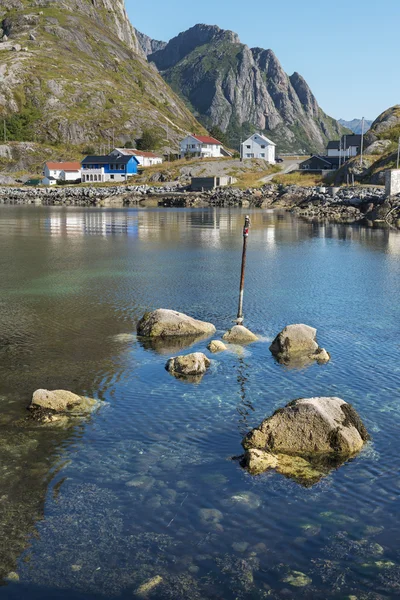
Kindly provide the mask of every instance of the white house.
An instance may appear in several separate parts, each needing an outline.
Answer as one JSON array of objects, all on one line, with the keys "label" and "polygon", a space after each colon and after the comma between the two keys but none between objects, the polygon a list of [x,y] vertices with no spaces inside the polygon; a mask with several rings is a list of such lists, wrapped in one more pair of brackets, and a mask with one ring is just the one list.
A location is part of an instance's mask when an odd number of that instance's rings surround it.
[{"label": "white house", "polygon": [[136,158],[139,165],[143,167],[147,167],[163,163],[163,159],[155,154],[151,152],[146,151],[142,151],[135,149],[119,148],[115,148],[110,154],[110,156],[132,156]]},{"label": "white house", "polygon": [[210,158],[217,158],[226,155],[223,149],[221,142],[209,136],[187,135],[180,143],[180,156],[183,157],[188,156]]},{"label": "white house", "polygon": [[356,156],[360,154],[361,146],[361,140],[362,136],[358,134],[352,135],[343,135],[341,140],[329,141],[327,148],[327,156],[331,157],[335,157],[350,158]]},{"label": "white house", "polygon": [[265,136],[264,135],[255,133],[249,138],[241,144],[241,159],[250,159],[255,158],[262,159],[271,164],[275,164],[275,154],[276,144]]},{"label": "white house", "polygon": [[46,162],[44,168],[43,173],[44,177],[41,184],[48,185],[55,185],[58,180],[73,182],[81,178],[81,166],[79,162]]}]

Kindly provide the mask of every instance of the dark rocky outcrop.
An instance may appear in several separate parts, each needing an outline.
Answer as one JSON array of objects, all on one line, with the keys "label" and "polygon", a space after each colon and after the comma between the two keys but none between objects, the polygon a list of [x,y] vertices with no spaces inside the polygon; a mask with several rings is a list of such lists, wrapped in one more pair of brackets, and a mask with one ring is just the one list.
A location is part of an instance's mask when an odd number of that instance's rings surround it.
[{"label": "dark rocky outcrop", "polygon": [[236,33],[202,24],[197,25],[173,38],[164,48],[150,55],[149,60],[155,63],[165,79],[193,108],[207,127],[218,126],[227,136],[231,144],[237,146],[240,138],[258,129],[266,132],[279,146],[279,151],[321,151],[325,146],[327,140],[339,137],[342,131],[341,126],[322,111],[305,80],[296,72],[290,77],[284,72],[273,51],[256,48],[251,49],[240,41]]}]

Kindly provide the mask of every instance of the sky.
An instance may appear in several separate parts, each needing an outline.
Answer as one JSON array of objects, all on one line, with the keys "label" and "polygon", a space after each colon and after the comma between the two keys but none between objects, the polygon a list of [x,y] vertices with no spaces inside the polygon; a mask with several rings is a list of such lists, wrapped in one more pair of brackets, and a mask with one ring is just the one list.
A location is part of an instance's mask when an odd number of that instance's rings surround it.
[{"label": "sky", "polygon": [[395,104],[400,104],[400,78],[398,74],[400,19],[400,0],[337,0],[330,2],[311,0],[254,0],[247,2],[236,0],[203,0],[199,2],[188,0],[152,0],[147,4],[140,4],[133,0],[126,0],[126,6],[133,25],[139,30],[153,38],[167,41],[181,32],[198,23],[204,23],[235,31],[243,42],[251,47],[272,48],[288,75],[296,71],[305,78],[322,109],[336,119],[343,118],[347,120],[364,117],[373,120],[382,112]]}]

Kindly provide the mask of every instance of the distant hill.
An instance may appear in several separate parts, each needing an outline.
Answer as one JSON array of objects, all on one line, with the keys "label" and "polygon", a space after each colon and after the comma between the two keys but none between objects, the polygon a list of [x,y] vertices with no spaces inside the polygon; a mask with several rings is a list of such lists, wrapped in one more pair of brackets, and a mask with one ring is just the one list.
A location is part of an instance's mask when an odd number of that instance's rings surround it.
[{"label": "distant hill", "polygon": [[[362,119],[354,119],[350,121],[347,121],[343,119],[339,119],[339,123],[344,127],[348,128],[356,134],[361,134],[362,132]],[[364,133],[365,133],[369,130],[371,126],[373,121],[371,120],[364,119]]]},{"label": "distant hill", "polygon": [[173,38],[165,47],[149,55],[148,59],[154,63],[175,92],[181,96],[196,117],[206,128],[217,127],[224,132],[231,146],[238,148],[240,140],[257,131],[261,131],[278,144],[278,152],[323,152],[328,140],[338,139],[345,131],[337,121],[324,113],[303,77],[297,73],[289,76],[285,73],[273,51],[260,48],[251,48],[241,43],[237,34],[214,26],[199,24]]}]

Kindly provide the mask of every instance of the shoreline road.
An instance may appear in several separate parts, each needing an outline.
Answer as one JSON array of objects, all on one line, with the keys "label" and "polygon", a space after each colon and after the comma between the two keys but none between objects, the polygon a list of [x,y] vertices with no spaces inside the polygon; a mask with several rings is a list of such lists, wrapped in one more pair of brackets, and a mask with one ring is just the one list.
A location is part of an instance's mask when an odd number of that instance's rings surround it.
[{"label": "shoreline road", "polygon": [[259,180],[263,183],[266,183],[272,180],[275,176],[280,175],[287,174],[293,171],[298,169],[299,164],[304,160],[304,156],[300,159],[284,160],[282,164],[282,169],[280,172],[271,174],[264,177]]}]

